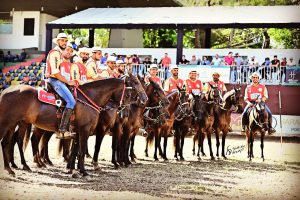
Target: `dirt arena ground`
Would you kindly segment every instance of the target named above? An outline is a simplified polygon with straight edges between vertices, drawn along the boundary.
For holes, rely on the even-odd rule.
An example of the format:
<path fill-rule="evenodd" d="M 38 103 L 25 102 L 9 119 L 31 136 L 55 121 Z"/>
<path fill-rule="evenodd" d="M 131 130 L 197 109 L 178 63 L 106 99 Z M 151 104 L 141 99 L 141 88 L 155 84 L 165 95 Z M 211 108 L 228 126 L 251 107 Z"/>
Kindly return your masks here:
<path fill-rule="evenodd" d="M 31 144 L 27 149 L 25 155 L 32 172 L 26 172 L 20 169 L 15 170 L 16 177 L 10 176 L 3 171 L 3 164 L 2 151 L 0 158 L 0 187 L 0 199 L 300 199 L 300 143 L 283 143 L 282 148 L 280 143 L 275 141 L 265 141 L 265 163 L 260 157 L 260 143 L 257 139 L 254 144 L 254 160 L 250 163 L 246 157 L 245 139 L 227 139 L 226 149 L 231 150 L 238 147 L 242 150 L 228 156 L 229 160 L 219 159 L 212 161 L 207 157 L 203 157 L 201 161 L 192 155 L 192 139 L 187 137 L 184 149 L 185 161 L 177 161 L 173 159 L 173 138 L 169 138 L 168 155 L 169 161 L 165 163 L 162 159 L 158 162 L 153 161 L 153 148 L 149 149 L 150 158 L 144 157 L 145 138 L 137 136 L 135 150 L 138 160 L 131 166 L 127 168 L 114 169 L 110 162 L 111 152 L 111 137 L 105 136 L 99 158 L 101 170 L 93 171 L 90 158 L 86 160 L 87 168 L 91 176 L 89 180 L 82 178 L 74 179 L 66 173 L 65 164 L 61 156 L 57 155 L 57 140 L 53 137 L 51 141 L 50 157 L 55 166 L 41 169 L 36 167 L 32 160 Z M 91 137 L 89 141 L 90 154 L 93 153 L 95 137 Z M 21 167 L 17 149 L 15 156 L 17 165 Z M 205 139 L 205 151 L 208 155 L 207 141 Z M 213 150 L 216 151 L 214 139 L 213 141 Z"/>

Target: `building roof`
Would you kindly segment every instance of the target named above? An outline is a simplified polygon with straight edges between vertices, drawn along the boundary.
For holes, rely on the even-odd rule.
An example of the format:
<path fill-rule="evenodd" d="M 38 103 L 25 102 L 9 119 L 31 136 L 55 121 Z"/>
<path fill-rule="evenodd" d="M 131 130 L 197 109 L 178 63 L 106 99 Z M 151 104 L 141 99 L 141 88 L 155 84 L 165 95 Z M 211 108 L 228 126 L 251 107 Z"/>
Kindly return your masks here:
<path fill-rule="evenodd" d="M 76 12 L 75 7 L 77 6 L 78 11 L 93 7 L 100 7 L 104 8 L 111 7 L 157 7 L 180 6 L 179 2 L 175 0 L 134 0 L 136 1 L 130 0 L 65 0 L 61 1 L 53 0 L 38 0 L 40 1 L 34 0 L 1 0 L 0 12 L 10 12 L 14 8 L 15 11 L 41 11 L 42 5 L 45 13 L 58 17 L 62 17 Z"/>
<path fill-rule="evenodd" d="M 91 28 L 95 27 L 104 28 L 147 28 L 156 27 L 175 28 L 181 26 L 185 28 L 192 27 L 190 28 L 196 27 L 225 28 L 230 27 L 234 28 L 269 27 L 300 27 L 300 16 L 299 14 L 300 6 L 237 6 L 233 7 L 225 6 L 213 6 L 211 7 L 160 7 L 156 8 L 152 7 L 144 8 L 90 8 L 73 14 L 56 20 L 49 23 L 51 27 L 58 27 L 62 28 L 73 27 Z"/>

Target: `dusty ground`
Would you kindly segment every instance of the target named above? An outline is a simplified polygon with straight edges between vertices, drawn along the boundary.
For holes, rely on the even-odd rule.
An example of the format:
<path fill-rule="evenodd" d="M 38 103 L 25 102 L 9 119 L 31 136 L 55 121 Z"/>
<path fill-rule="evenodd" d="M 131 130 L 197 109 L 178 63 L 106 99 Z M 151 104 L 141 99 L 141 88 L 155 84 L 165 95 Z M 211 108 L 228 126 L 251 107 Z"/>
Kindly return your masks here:
<path fill-rule="evenodd" d="M 192 153 L 192 139 L 187 137 L 184 152 L 186 161 L 177 161 L 173 159 L 172 137 L 169 139 L 168 156 L 169 162 L 160 161 L 155 163 L 152 158 L 153 148 L 149 149 L 150 158 L 144 157 L 144 137 L 137 136 L 135 151 L 138 158 L 137 162 L 128 168 L 114 169 L 110 161 L 111 150 L 110 149 L 111 137 L 106 136 L 99 156 L 101 167 L 101 171 L 92 171 L 91 159 L 87 159 L 87 168 L 91 176 L 90 181 L 83 178 L 75 179 L 71 178 L 66 172 L 62 158 L 56 154 L 57 141 L 54 137 L 51 142 L 50 156 L 55 166 L 40 170 L 32 161 L 30 145 L 26 152 L 27 161 L 33 172 L 26 172 L 20 169 L 16 170 L 16 177 L 12 177 L 3 172 L 2 152 L 0 158 L 1 167 L 0 188 L 0 199 L 98 199 L 208 199 L 300 199 L 300 144 L 294 143 L 283 143 L 282 149 L 279 142 L 266 141 L 265 146 L 265 163 L 260 157 L 260 144 L 258 140 L 254 143 L 254 160 L 250 163 L 246 157 L 246 150 L 228 156 L 228 160 L 221 159 L 212 161 L 206 156 L 200 162 Z M 228 139 L 226 147 L 232 148 L 238 146 L 245 145 L 245 139 Z M 90 153 L 93 153 L 94 137 L 91 137 L 89 141 Z M 16 163 L 21 167 L 16 149 Z M 205 142 L 205 150 L 208 155 L 207 140 Z M 215 142 L 213 148 L 215 153 Z"/>

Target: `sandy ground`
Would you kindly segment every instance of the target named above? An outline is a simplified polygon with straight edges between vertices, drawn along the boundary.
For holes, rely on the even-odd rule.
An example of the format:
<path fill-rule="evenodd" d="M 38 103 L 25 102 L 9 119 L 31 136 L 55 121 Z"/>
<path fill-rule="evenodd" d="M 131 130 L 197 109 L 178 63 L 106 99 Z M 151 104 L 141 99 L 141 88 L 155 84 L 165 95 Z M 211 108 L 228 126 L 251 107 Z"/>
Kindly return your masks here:
<path fill-rule="evenodd" d="M 26 172 L 20 169 L 15 170 L 17 177 L 12 177 L 3 171 L 3 163 L 2 152 L 0 158 L 1 173 L 0 180 L 0 199 L 118 199 L 234 199 L 300 199 L 300 143 L 283 143 L 282 148 L 279 142 L 265 141 L 265 163 L 260 157 L 260 143 L 258 139 L 254 144 L 254 160 L 250 163 L 246 157 L 246 150 L 228 156 L 229 160 L 219 159 L 212 161 L 207 156 L 199 160 L 192 153 L 192 139 L 187 137 L 184 149 L 184 154 L 186 161 L 177 161 L 173 159 L 173 139 L 169 137 L 168 154 L 169 162 L 161 160 L 157 162 L 153 161 L 153 148 L 149 149 L 149 158 L 144 156 L 145 139 L 139 135 L 136 139 L 135 151 L 138 159 L 132 166 L 126 168 L 114 169 L 110 162 L 111 152 L 111 137 L 105 136 L 100 154 L 99 161 L 102 170 L 94 171 L 90 159 L 86 160 L 87 169 L 91 176 L 88 180 L 84 178 L 74 179 L 66 173 L 65 164 L 61 156 L 57 155 L 57 140 L 52 137 L 50 148 L 50 157 L 55 165 L 44 168 L 37 168 L 32 161 L 31 145 L 29 144 L 25 155 L 32 172 Z M 228 139 L 225 147 L 231 149 L 235 147 L 245 145 L 245 139 Z M 93 153 L 95 137 L 90 137 L 89 142 L 90 153 Z M 17 165 L 21 168 L 18 152 L 16 148 L 15 160 Z M 205 151 L 208 156 L 208 145 L 205 139 Z M 213 139 L 213 151 L 216 152 L 215 141 Z"/>

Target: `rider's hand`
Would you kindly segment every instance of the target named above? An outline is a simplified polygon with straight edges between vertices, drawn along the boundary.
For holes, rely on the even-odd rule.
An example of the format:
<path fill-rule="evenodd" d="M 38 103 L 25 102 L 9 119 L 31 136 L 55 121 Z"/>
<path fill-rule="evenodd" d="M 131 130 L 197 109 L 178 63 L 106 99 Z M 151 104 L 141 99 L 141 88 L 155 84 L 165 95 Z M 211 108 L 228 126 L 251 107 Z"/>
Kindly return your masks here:
<path fill-rule="evenodd" d="M 261 102 L 261 99 L 257 99 L 256 102 L 259 103 Z"/>
<path fill-rule="evenodd" d="M 75 82 L 71 80 L 72 81 L 68 81 L 67 84 L 71 86 L 75 86 L 77 84 Z"/>

